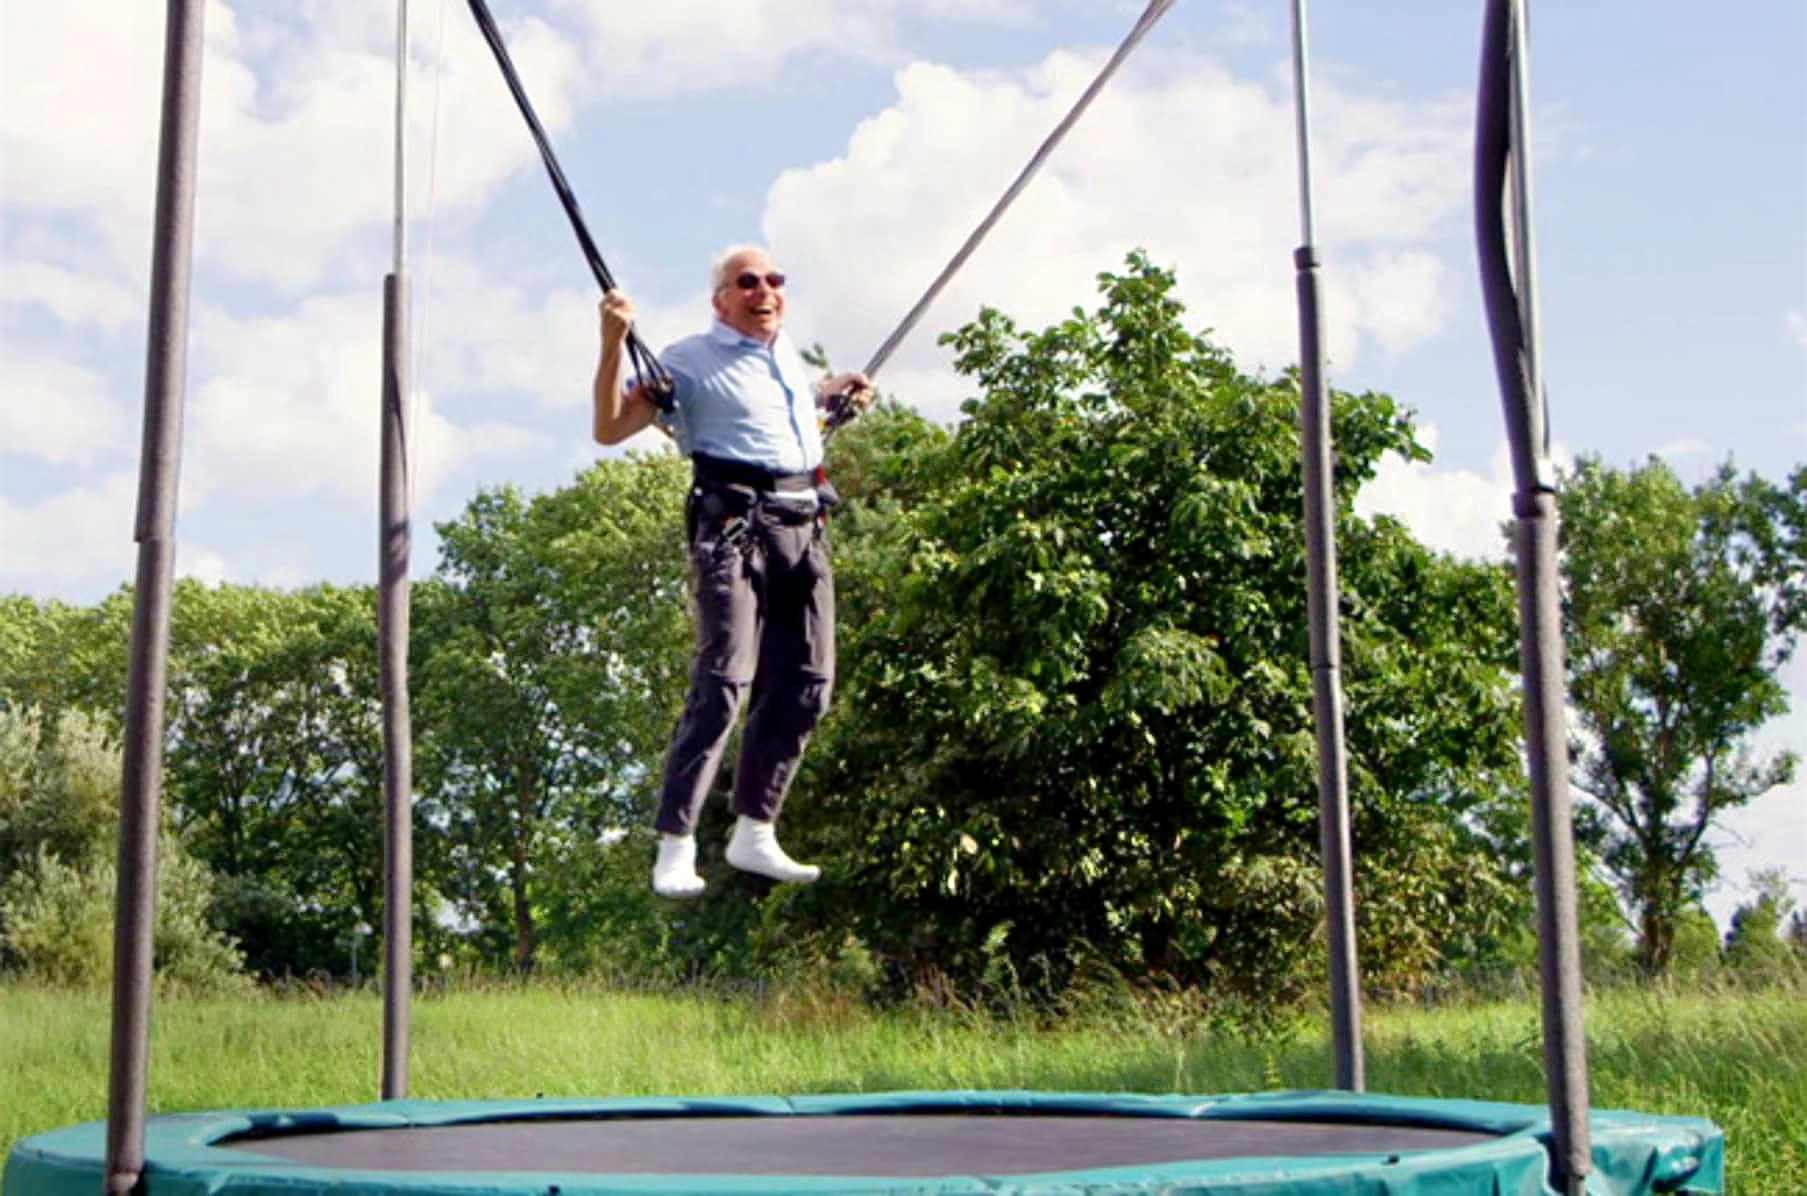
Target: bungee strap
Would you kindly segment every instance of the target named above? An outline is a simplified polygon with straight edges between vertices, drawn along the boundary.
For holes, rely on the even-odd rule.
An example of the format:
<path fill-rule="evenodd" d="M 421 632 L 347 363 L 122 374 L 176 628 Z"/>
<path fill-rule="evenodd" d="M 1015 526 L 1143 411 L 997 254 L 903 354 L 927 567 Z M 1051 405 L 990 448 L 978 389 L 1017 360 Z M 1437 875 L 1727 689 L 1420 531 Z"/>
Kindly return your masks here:
<path fill-rule="evenodd" d="M 591 235 L 542 125 L 528 97 L 492 15 L 484 0 L 468 0 L 470 9 L 485 40 L 493 52 L 506 82 L 535 141 L 558 197 L 568 217 L 584 255 L 599 285 L 605 292 L 616 288 L 616 284 Z M 627 348 L 637 382 L 648 399 L 663 411 L 673 410 L 672 379 L 635 330 L 629 329 Z"/>
<path fill-rule="evenodd" d="M 1031 181 L 1136 46 L 1173 5 L 1176 0 L 1150 0 L 1145 9 L 1104 66 L 1037 150 L 1022 170 L 902 320 L 871 357 L 864 370 L 868 379 L 874 378 L 898 346 L 914 328 L 945 287 Z M 825 398 L 825 432 L 832 432 L 851 420 L 858 412 L 847 393 L 836 393 Z"/>

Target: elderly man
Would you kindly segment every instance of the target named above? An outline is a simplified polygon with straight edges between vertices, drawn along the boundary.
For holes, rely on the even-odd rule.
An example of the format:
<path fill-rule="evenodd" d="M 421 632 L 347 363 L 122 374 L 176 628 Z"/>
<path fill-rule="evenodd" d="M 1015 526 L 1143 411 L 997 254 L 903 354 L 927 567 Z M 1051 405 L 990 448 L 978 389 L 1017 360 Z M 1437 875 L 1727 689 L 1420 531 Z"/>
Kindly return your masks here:
<path fill-rule="evenodd" d="M 696 897 L 705 887 L 696 870 L 695 825 L 742 702 L 751 696 L 734 782 L 735 825 L 724 856 L 731 866 L 785 882 L 810 883 L 820 869 L 791 860 L 776 841 L 774 825 L 810 734 L 829 703 L 834 671 L 834 598 L 823 510 L 832 497 L 821 471 L 823 450 L 816 408 L 831 394 L 848 393 L 862 406 L 873 394 L 864 374 L 846 374 L 818 383 L 783 330 L 786 278 L 763 248 L 737 245 L 720 256 L 711 274 L 715 322 L 709 330 L 674 343 L 660 357 L 674 384 L 670 413 L 661 412 L 639 386 L 622 388 L 624 347 L 636 312 L 625 294 L 610 290 L 601 303 L 601 352 L 593 390 L 595 439 L 613 445 L 658 422 L 693 461 L 693 484 L 686 503 L 697 641 L 686 702 L 665 763 L 656 827 L 661 836 L 651 884 L 661 896 Z"/>

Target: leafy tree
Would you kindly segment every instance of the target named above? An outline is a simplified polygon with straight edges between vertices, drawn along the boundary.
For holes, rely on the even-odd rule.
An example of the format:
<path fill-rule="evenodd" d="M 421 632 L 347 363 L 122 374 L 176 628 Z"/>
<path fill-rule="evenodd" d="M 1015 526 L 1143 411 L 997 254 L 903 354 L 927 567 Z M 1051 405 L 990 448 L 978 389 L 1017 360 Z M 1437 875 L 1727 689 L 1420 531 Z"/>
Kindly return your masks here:
<path fill-rule="evenodd" d="M 380 784 L 380 745 L 376 737 L 374 628 L 369 591 L 320 589 L 296 593 L 183 581 L 174 592 L 163 799 L 170 826 L 216 877 L 211 917 L 215 926 L 242 944 L 259 974 L 345 969 L 343 934 L 360 919 L 375 922 L 381 894 L 381 835 L 376 793 Z M 0 605 L 0 625 L 13 632 L 0 662 L 0 705 L 30 703 L 37 714 L 42 750 L 50 750 L 71 712 L 87 715 L 86 726 L 109 741 L 117 736 L 124 705 L 125 659 L 133 595 L 123 589 L 89 609 L 11 599 Z M 430 874 L 432 841 L 417 862 Z"/>
<path fill-rule="evenodd" d="M 98 727 L 116 737 L 123 717 L 131 602 L 130 593 L 124 589 L 92 607 L 78 607 L 53 600 L 40 601 L 19 595 L 0 596 L 0 711 L 28 709 L 36 713 L 42 734 L 52 740 L 58 732 L 65 712 L 75 710 L 99 719 Z"/>
<path fill-rule="evenodd" d="M 1639 965 L 1652 975 L 1668 969 L 1679 919 L 1715 876 L 1716 861 L 1704 837 L 1714 819 L 1793 778 L 1797 758 L 1789 751 L 1761 759 L 1751 746 L 1754 731 L 1787 709 L 1787 694 L 1777 675 L 1807 623 L 1807 466 L 1781 485 L 1725 467 L 1690 491 L 1666 464 L 1655 458 L 1626 472 L 1586 459 L 1564 483 L 1562 540 L 1569 693 L 1579 734 L 1573 783 L 1596 803 L 1603 857 L 1637 923 Z"/>
<path fill-rule="evenodd" d="M 15 873 L 31 869 L 41 854 L 72 864 L 83 864 L 100 859 L 109 847 L 112 822 L 117 816 L 121 768 L 119 758 L 94 720 L 75 711 L 63 711 L 53 731 L 46 731 L 42 717 L 32 707 L 0 711 L 0 885 Z"/>
<path fill-rule="evenodd" d="M 1593 983 L 1621 981 L 1634 973 L 1634 940 L 1616 889 L 1584 844 L 1577 844 L 1577 871 L 1578 923 L 1582 960 L 1587 979 Z M 1538 930 L 1529 890 L 1532 881 L 1528 860 L 1521 869 L 1515 860 L 1512 870 L 1513 882 L 1523 902 L 1510 934 L 1469 957 L 1458 957 L 1458 963 L 1482 974 L 1504 970 L 1520 978 L 1534 977 L 1540 966 Z"/>
<path fill-rule="evenodd" d="M 166 703 L 167 737 L 165 792 L 184 834 L 203 857 L 225 875 L 276 874 L 285 861 L 297 800 L 294 786 L 308 784 L 315 770 L 295 757 L 302 741 L 296 690 L 307 682 L 284 656 L 302 614 L 303 600 L 291 593 L 264 588 L 179 582 L 172 599 L 169 697 Z"/>
<path fill-rule="evenodd" d="M 41 708 L 44 704 L 40 695 L 28 692 L 26 686 L 28 679 L 44 675 L 35 667 L 39 662 L 37 649 L 45 635 L 48 617 L 44 607 L 29 597 L 8 594 L 0 597 L 0 710 L 15 711 L 28 707 Z"/>
<path fill-rule="evenodd" d="M 581 928 L 570 891 L 551 878 L 579 861 L 627 861 L 627 851 L 599 852 L 599 846 L 626 830 L 644 846 L 663 748 L 684 696 L 689 644 L 682 496 L 688 483 L 688 462 L 670 454 L 600 461 L 567 487 L 529 500 L 509 488 L 479 494 L 458 518 L 441 526 L 443 561 L 436 583 L 416 589 L 417 706 L 424 729 L 422 761 L 427 781 L 443 800 L 452 874 L 449 893 L 478 934 L 486 958 L 526 971 L 537 965 L 545 926 L 538 888 L 560 893 L 556 926 Z M 570 941 L 553 946 L 553 955 L 587 959 L 588 947 Z"/>
<path fill-rule="evenodd" d="M 1789 877 L 1783 868 L 1769 868 L 1752 874 L 1752 896 L 1735 910 L 1725 940 L 1724 963 L 1738 973 L 1756 976 L 1772 976 L 1784 974 L 1797 964 L 1796 953 L 1782 935 L 1785 921 L 1793 910 L 1793 901 L 1789 893 Z"/>
<path fill-rule="evenodd" d="M 217 874 L 210 920 L 239 943 L 252 970 L 262 976 L 349 972 L 353 927 L 382 925 L 383 873 L 382 751 L 373 591 L 368 587 L 317 586 L 296 592 L 227 585 L 211 587 L 188 581 L 177 583 L 173 602 L 164 803 L 185 844 Z M 440 815 L 431 795 L 416 801 L 414 938 L 421 951 L 436 950 L 446 936 L 438 893 L 446 866 L 443 838 L 422 831 Z"/>
<path fill-rule="evenodd" d="M 1682 910 L 1676 921 L 1673 945 L 1667 974 L 1680 979 L 1698 982 L 1718 975 L 1723 965 L 1723 955 L 1719 932 L 1710 914 L 1700 904 L 1692 904 Z"/>
<path fill-rule="evenodd" d="M 222 878 L 213 910 L 214 922 L 242 943 L 252 969 L 264 976 L 348 971 L 353 927 L 382 924 L 383 864 L 382 751 L 373 592 L 368 588 L 317 587 L 295 592 L 183 582 L 177 586 L 173 611 L 166 796 L 186 841 Z M 439 839 L 417 835 L 415 935 L 428 948 L 436 932 L 434 886 L 445 857 Z M 430 798 L 419 803 L 416 818 L 430 820 L 435 806 Z"/>
<path fill-rule="evenodd" d="M 1102 307 L 1031 334 L 991 309 L 949 339 L 979 392 L 954 436 L 925 435 L 897 420 L 872 426 L 895 445 L 892 459 L 866 449 L 853 509 L 835 519 L 842 616 L 841 694 L 806 769 L 807 794 L 786 819 L 843 869 L 812 902 L 820 917 L 850 920 L 899 976 L 966 983 L 993 976 L 1048 993 L 1094 962 L 1130 975 L 1156 974 L 1271 999 L 1312 988 L 1321 906 L 1296 387 L 1242 375 L 1224 351 L 1183 328 L 1172 276 L 1136 254 L 1123 274 L 1101 276 Z M 1336 396 L 1351 784 L 1371 975 L 1407 984 L 1453 940 L 1503 933 L 1514 902 L 1483 833 L 1482 809 L 1517 792 L 1510 591 L 1504 571 L 1436 557 L 1391 520 L 1357 520 L 1352 498 L 1387 451 L 1422 457 L 1407 420 L 1384 395 Z"/>

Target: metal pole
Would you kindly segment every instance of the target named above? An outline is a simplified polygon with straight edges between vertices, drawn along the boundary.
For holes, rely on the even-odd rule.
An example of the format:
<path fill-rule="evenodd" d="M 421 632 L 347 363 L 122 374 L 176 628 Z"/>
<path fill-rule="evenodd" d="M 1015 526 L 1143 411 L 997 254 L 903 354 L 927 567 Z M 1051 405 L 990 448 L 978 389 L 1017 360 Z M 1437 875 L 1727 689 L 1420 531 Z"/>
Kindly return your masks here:
<path fill-rule="evenodd" d="M 1292 0 L 1293 62 L 1295 89 L 1295 117 L 1302 244 L 1310 247 L 1315 241 L 1315 227 L 1309 139 L 1310 121 L 1308 30 L 1304 0 Z"/>
<path fill-rule="evenodd" d="M 1360 984 L 1355 935 L 1352 856 L 1340 670 L 1334 495 L 1331 483 L 1332 431 L 1324 365 L 1310 170 L 1307 28 L 1304 0 L 1293 0 L 1294 61 L 1302 243 L 1294 255 L 1301 339 L 1301 432 L 1305 485 L 1304 507 L 1311 665 L 1318 750 L 1321 846 L 1326 892 L 1332 1030 L 1338 1088 L 1358 1092 L 1364 1089 Z"/>
<path fill-rule="evenodd" d="M 405 189 L 405 86 L 407 55 L 407 1 L 398 0 L 395 167 L 394 267 L 384 281 L 378 613 L 384 741 L 385 862 L 383 1051 L 380 1089 L 383 1100 L 407 1096 L 412 978 L 412 755 L 408 661 L 410 598 L 409 569 L 411 538 L 407 411 L 408 399 L 408 290 L 405 269 L 406 194 Z"/>
<path fill-rule="evenodd" d="M 204 0 L 170 0 L 167 6 L 161 124 L 154 230 L 140 478 L 134 536 L 138 546 L 124 739 L 117 884 L 105 1191 L 116 1194 L 130 1193 L 142 1182 L 143 1163 L 163 736 L 176 509 L 181 444 L 203 40 Z"/>
<path fill-rule="evenodd" d="M 1524 680 L 1528 770 L 1532 785 L 1533 838 L 1540 963 L 1544 1053 L 1560 1189 L 1572 1196 L 1583 1196 L 1591 1163 L 1588 1079 L 1582 993 L 1572 817 L 1568 788 L 1567 728 L 1564 709 L 1565 671 L 1559 592 L 1556 497 L 1553 493 L 1520 491 L 1515 499 L 1522 665 Z"/>
<path fill-rule="evenodd" d="M 1510 132 L 1512 150 L 1509 157 L 1514 268 L 1526 374 L 1531 402 L 1527 404 L 1530 436 L 1537 449 L 1538 477 L 1541 484 L 1553 485 L 1548 452 L 1547 398 L 1543 385 L 1539 352 L 1540 339 L 1536 266 L 1533 248 L 1533 216 L 1529 96 L 1529 43 L 1527 7 L 1520 0 L 1511 21 Z"/>
<path fill-rule="evenodd" d="M 1530 780 L 1545 1063 L 1554 1142 L 1552 1183 L 1564 1196 L 1584 1196 L 1591 1164 L 1587 1062 L 1581 999 L 1581 966 L 1565 711 L 1565 667 L 1560 606 L 1556 492 L 1547 450 L 1542 380 L 1538 370 L 1530 214 L 1526 34 L 1523 5 L 1512 0 L 1487 0 L 1477 109 L 1476 230 L 1482 282 L 1515 477 L 1515 538 L 1528 771 Z M 1509 179 L 1513 202 L 1513 250 L 1507 253 L 1505 198 Z"/>

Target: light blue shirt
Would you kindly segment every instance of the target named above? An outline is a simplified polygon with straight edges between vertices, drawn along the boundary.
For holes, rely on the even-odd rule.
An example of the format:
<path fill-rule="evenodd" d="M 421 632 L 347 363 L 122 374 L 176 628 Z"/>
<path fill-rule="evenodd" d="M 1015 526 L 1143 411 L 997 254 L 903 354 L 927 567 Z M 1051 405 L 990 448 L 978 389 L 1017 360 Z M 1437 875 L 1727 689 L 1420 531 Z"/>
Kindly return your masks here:
<path fill-rule="evenodd" d="M 659 358 L 674 382 L 674 409 L 658 418 L 686 456 L 699 453 L 756 466 L 778 473 L 807 473 L 822 462 L 823 450 L 816 410 L 816 389 L 812 373 L 786 334 L 780 331 L 769 346 L 717 320 L 709 331 L 684 338 L 667 347 Z"/>

